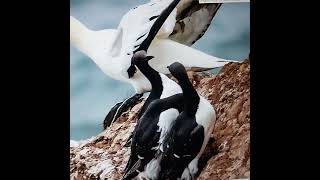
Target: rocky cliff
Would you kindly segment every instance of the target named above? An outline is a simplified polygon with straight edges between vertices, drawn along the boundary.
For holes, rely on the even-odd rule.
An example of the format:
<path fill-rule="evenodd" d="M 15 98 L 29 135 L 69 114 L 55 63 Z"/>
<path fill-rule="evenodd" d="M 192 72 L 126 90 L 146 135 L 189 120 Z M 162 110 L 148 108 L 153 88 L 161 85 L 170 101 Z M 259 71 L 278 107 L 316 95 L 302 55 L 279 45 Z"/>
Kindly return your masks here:
<path fill-rule="evenodd" d="M 211 141 L 209 142 L 203 155 L 199 163 L 199 173 L 197 179 L 226 180 L 233 179 L 248 178 L 250 175 L 250 61 L 248 59 L 241 63 L 230 63 L 224 66 L 217 75 L 202 73 L 189 73 L 190 80 L 192 81 L 194 86 L 200 94 L 209 100 L 216 110 L 217 118 Z M 98 135 L 87 140 L 70 143 L 70 176 L 71 180 L 93 179 L 112 179 L 116 180 L 121 179 L 122 172 L 129 157 L 130 148 L 124 146 L 136 123 L 136 117 L 139 110 L 143 103 L 141 102 L 128 111 L 122 114 L 114 124 Z"/>

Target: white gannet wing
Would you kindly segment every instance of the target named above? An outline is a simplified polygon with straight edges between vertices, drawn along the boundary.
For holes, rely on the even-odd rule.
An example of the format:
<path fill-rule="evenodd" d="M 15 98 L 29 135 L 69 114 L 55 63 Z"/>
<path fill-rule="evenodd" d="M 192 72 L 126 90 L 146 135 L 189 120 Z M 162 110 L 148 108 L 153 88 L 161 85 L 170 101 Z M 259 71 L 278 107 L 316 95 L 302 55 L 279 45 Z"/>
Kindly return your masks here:
<path fill-rule="evenodd" d="M 138 49 L 141 44 L 150 36 L 150 31 L 153 26 L 162 12 L 174 1 L 172 0 L 152 0 L 146 4 L 140 5 L 132 9 L 123 16 L 118 27 L 122 32 L 121 39 L 117 39 L 119 45 L 121 40 L 121 53 L 125 53 L 130 54 L 134 51 Z M 172 32 L 175 25 L 176 19 L 175 21 L 176 15 L 176 7 L 166 19 L 165 22 L 158 22 L 161 26 L 160 30 L 157 31 L 159 37 L 168 37 Z"/>
<path fill-rule="evenodd" d="M 213 18 L 216 14 L 222 3 L 215 3 L 201 4 L 197 1 L 191 0 L 185 0 L 180 2 L 177 7 L 177 11 L 176 22 L 173 32 L 170 34 L 169 38 L 174 41 L 190 46 L 193 44 L 204 35 L 211 23 Z"/>
<path fill-rule="evenodd" d="M 190 46 L 203 36 L 221 5 L 220 3 L 199 4 L 199 2 L 194 0 L 182 0 L 178 4 L 163 23 L 160 29 L 157 33 L 156 38 L 161 39 L 169 38 L 174 41 Z M 118 27 L 119 33 L 117 37 L 121 38 L 116 40 L 115 46 L 117 51 L 113 52 L 114 54 L 118 54 L 120 50 L 123 53 L 130 54 L 137 49 L 143 41 L 145 41 L 149 34 L 151 28 L 154 24 L 159 16 L 174 0 L 151 0 L 150 2 L 136 7 L 132 9 L 123 16 Z"/>

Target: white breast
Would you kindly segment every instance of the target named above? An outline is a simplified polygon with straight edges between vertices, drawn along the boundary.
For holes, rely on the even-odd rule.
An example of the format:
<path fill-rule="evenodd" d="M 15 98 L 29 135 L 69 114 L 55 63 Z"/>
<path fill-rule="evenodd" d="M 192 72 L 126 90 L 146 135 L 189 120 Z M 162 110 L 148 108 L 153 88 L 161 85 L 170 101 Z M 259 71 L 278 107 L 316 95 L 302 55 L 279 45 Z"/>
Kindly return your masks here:
<path fill-rule="evenodd" d="M 159 141 L 159 145 L 161 145 L 166 135 L 171 128 L 173 121 L 176 120 L 177 116 L 179 115 L 179 111 L 177 109 L 171 108 L 161 113 L 159 117 L 159 123 L 158 121 L 159 131 L 161 132 Z M 160 74 L 162 80 L 163 86 L 163 91 L 161 96 L 160 99 L 166 98 L 176 94 L 182 93 L 182 89 L 181 88 L 177 83 L 170 79 L 165 75 L 164 74 Z"/>
<path fill-rule="evenodd" d="M 160 99 L 166 98 L 173 95 L 177 94 L 182 93 L 182 89 L 181 88 L 177 83 L 170 79 L 165 75 L 164 74 L 160 74 L 162 80 L 163 86 L 163 91 L 161 96 Z"/>
<path fill-rule="evenodd" d="M 160 115 L 158 124 L 160 132 L 161 132 L 159 141 L 159 145 L 161 145 L 165 137 L 171 128 L 173 123 L 176 119 L 179 114 L 179 111 L 175 109 L 171 108 L 161 113 Z"/>
<path fill-rule="evenodd" d="M 181 179 L 192 179 L 196 174 L 198 170 L 198 161 L 201 156 L 202 155 L 207 144 L 210 138 L 211 133 L 213 130 L 216 118 L 216 116 L 215 111 L 213 107 L 206 99 L 201 96 L 200 95 L 200 100 L 198 109 L 196 113 L 196 122 L 204 127 L 204 140 L 201 148 L 199 152 L 195 158 L 189 163 L 188 168 L 185 168 L 185 169 L 181 177 Z"/>
<path fill-rule="evenodd" d="M 207 133 L 207 131 L 214 125 L 216 118 L 216 116 L 215 111 L 213 107 L 206 99 L 201 96 L 200 95 L 200 100 L 198 109 L 196 113 L 196 122 L 204 127 L 205 133 L 206 135 Z"/>

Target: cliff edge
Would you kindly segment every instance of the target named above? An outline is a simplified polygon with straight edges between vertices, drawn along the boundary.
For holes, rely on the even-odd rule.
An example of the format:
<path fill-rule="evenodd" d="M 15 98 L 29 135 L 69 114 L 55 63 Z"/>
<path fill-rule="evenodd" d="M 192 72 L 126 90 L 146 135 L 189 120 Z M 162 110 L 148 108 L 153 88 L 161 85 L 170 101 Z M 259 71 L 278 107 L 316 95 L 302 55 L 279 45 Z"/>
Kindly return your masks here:
<path fill-rule="evenodd" d="M 197 179 L 202 180 L 208 179 L 213 180 L 224 180 L 245 178 L 249 178 L 250 174 L 250 60 L 246 59 L 243 63 L 230 63 L 224 66 L 217 75 L 205 73 L 189 73 L 189 77 L 197 91 L 208 100 L 215 108 L 217 116 L 215 127 L 212 133 L 212 138 L 208 144 L 204 153 L 199 162 L 199 171 Z M 140 102 L 130 110 L 122 114 L 113 125 L 109 127 L 98 135 L 84 141 L 74 142 L 70 143 L 70 180 L 97 179 L 112 179 L 116 180 L 121 179 L 125 165 L 129 158 L 130 148 L 124 146 L 136 123 L 137 118 L 137 114 L 144 102 Z"/>

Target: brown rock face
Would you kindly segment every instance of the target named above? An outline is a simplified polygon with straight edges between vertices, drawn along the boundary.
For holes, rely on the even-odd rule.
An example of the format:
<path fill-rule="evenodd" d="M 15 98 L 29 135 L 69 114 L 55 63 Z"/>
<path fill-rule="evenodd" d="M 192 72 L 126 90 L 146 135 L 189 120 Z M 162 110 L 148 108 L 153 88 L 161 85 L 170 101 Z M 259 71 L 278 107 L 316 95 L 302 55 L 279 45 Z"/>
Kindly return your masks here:
<path fill-rule="evenodd" d="M 200 81 L 200 85 L 202 85 L 201 81 L 206 81 L 203 86 L 198 87 L 199 92 L 210 100 L 216 111 L 217 117 L 213 135 L 215 142 L 207 145 L 207 152 L 210 148 L 214 150 L 209 151 L 209 154 L 204 154 L 203 157 L 208 156 L 210 157 L 205 166 L 201 171 L 198 179 L 215 179 L 219 180 L 234 179 L 249 177 L 250 173 L 250 67 L 249 60 L 247 60 L 242 63 L 235 63 L 227 64 L 214 79 L 209 80 L 203 79 Z"/>
<path fill-rule="evenodd" d="M 230 63 L 224 66 L 218 75 L 193 73 L 189 73 L 190 79 L 197 90 L 201 95 L 209 100 L 214 107 L 216 111 L 217 118 L 211 141 L 209 142 L 203 155 L 199 163 L 199 173 L 197 179 L 224 180 L 246 178 L 250 177 L 250 61 L 246 60 L 242 63 Z M 77 144 L 70 147 L 70 178 L 75 180 L 90 179 L 121 179 L 122 174 L 129 157 L 130 149 L 124 146 L 136 123 L 136 116 L 143 103 L 142 101 L 130 110 L 122 114 L 114 124 L 98 135 L 87 140 L 79 142 Z"/>

